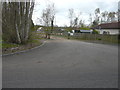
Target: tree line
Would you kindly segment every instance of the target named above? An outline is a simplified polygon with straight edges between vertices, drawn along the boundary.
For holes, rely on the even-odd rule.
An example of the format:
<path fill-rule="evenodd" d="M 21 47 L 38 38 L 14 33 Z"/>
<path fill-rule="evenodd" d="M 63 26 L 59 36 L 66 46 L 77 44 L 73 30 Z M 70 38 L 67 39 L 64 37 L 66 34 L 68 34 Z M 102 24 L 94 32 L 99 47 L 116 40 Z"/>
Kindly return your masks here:
<path fill-rule="evenodd" d="M 101 12 L 100 9 L 101 8 L 99 8 L 95 9 L 94 13 L 95 11 L 95 16 L 93 22 L 93 24 L 97 25 L 103 23 L 109 23 L 113 22 L 118 21 L 118 11 L 114 12 L 115 11 L 111 12 L 105 11 Z"/>
<path fill-rule="evenodd" d="M 109 23 L 114 22 L 118 20 L 118 12 L 111 12 L 105 11 L 101 12 L 100 9 L 101 8 L 96 8 L 93 14 L 90 13 L 89 16 L 89 20 L 90 24 L 89 25 L 90 27 L 103 23 Z M 82 12 L 75 13 L 74 9 L 72 8 L 68 10 L 68 15 L 70 26 L 71 27 L 76 27 L 77 28 L 82 27 L 86 27 L 85 22 L 83 19 L 80 19 L 80 15 L 82 15 Z"/>

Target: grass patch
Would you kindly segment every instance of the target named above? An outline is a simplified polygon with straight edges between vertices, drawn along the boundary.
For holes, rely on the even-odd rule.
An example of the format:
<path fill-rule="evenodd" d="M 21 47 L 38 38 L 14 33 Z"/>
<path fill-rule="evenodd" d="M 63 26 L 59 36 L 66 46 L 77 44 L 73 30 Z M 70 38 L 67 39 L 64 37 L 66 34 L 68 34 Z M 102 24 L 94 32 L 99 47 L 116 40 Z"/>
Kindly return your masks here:
<path fill-rule="evenodd" d="M 34 32 L 30 34 L 32 35 L 31 36 L 26 43 L 22 44 L 6 43 L 7 42 L 2 43 L 1 41 L 0 46 L 1 48 L 2 46 L 2 52 L 3 54 L 7 54 L 15 52 L 17 52 L 29 49 L 33 48 L 42 44 L 41 38 L 42 39 L 44 39 L 40 37 L 40 35 L 35 32 Z"/>
<path fill-rule="evenodd" d="M 40 42 L 40 40 L 36 39 L 31 39 L 29 40 L 28 40 L 27 44 L 39 44 Z"/>
<path fill-rule="evenodd" d="M 21 45 L 10 43 L 2 43 L 1 46 L 3 49 L 6 48 L 11 48 L 20 46 Z"/>

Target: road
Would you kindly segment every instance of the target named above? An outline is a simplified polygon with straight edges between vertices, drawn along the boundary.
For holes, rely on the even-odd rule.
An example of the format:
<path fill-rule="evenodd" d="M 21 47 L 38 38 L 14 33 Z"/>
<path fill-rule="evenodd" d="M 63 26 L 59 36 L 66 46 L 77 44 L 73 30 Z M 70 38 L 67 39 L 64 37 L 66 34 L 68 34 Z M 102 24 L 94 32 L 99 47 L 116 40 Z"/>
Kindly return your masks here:
<path fill-rule="evenodd" d="M 100 44 L 82 42 L 80 41 L 67 40 L 63 40 L 57 39 L 59 40 L 51 40 L 47 41 L 44 45 L 39 48 L 32 50 L 28 52 L 18 54 L 9 56 L 4 56 L 3 59 L 3 88 L 117 88 L 118 86 L 118 50 L 117 46 L 104 45 Z"/>

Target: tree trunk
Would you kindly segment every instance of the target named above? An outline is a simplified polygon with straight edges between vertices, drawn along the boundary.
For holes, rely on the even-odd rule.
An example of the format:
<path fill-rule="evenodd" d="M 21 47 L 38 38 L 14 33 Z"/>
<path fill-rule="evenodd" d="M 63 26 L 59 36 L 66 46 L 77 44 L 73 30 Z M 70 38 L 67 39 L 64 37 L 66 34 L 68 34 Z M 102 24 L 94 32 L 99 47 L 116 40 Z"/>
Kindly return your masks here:
<path fill-rule="evenodd" d="M 29 0 L 29 2 L 25 1 L 26 2 L 11 2 L 11 0 L 7 1 L 9 2 L 3 2 L 2 15 L 3 15 L 2 20 L 2 22 L 3 26 L 2 24 L 3 36 L 5 38 L 3 38 L 5 41 L 17 43 L 23 43 L 27 41 L 29 37 L 29 35 L 31 24 L 32 16 L 34 5 L 34 4 L 33 0 Z"/>

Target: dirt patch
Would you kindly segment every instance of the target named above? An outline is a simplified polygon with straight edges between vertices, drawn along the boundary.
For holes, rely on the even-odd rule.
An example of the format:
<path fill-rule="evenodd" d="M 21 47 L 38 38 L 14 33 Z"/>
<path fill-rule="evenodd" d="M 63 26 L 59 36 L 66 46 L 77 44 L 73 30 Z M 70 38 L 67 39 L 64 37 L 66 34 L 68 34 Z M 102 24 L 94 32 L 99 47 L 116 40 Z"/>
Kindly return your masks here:
<path fill-rule="evenodd" d="M 56 40 L 68 40 L 66 38 L 62 37 L 55 36 L 51 36 L 51 39 Z"/>

